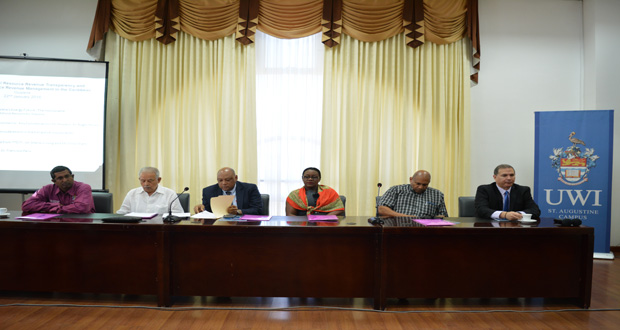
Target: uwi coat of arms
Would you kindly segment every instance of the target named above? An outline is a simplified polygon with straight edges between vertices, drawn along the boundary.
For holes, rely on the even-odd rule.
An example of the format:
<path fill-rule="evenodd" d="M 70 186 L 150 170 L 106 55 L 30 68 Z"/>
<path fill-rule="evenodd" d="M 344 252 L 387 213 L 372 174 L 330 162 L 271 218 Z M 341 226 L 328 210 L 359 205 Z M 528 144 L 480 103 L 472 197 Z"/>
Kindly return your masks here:
<path fill-rule="evenodd" d="M 600 157 L 594 154 L 594 148 L 586 148 L 585 142 L 574 137 L 575 132 L 571 132 L 569 136 L 569 141 L 573 144 L 570 146 L 565 148 L 553 148 L 553 155 L 549 156 L 551 160 L 551 165 L 559 174 L 558 180 L 567 185 L 576 186 L 574 185 L 579 185 L 588 180 L 587 175 L 589 173 L 590 169 L 596 166 L 596 160 Z M 583 145 L 585 151 L 584 153 L 578 145 Z"/>

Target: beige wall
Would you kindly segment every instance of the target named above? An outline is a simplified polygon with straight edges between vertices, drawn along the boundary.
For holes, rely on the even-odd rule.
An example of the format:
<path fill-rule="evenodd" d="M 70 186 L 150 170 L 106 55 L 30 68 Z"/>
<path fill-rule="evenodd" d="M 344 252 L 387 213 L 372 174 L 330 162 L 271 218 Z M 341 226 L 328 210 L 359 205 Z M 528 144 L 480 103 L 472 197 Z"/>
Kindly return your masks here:
<path fill-rule="evenodd" d="M 50 0 L 46 1 L 34 0 L 0 0 L 0 56 L 21 56 L 25 53 L 30 57 L 40 57 L 87 60 L 93 60 L 85 51 L 89 39 L 92 22 L 98 0 Z M 12 210 L 21 208 L 22 195 L 17 194 L 0 194 L 0 207 L 6 207 Z M 40 184 L 51 183 L 51 181 Z"/>
<path fill-rule="evenodd" d="M 492 170 L 498 163 L 510 163 L 516 168 L 518 182 L 525 185 L 534 186 L 534 112 L 539 111 L 570 110 L 597 110 L 620 109 L 620 94 L 617 89 L 620 84 L 620 66 L 614 56 L 620 52 L 617 37 L 620 33 L 620 25 L 614 15 L 620 12 L 620 1 L 611 0 L 479 0 L 480 27 L 482 58 L 479 85 L 472 89 L 471 191 L 474 195 L 477 184 L 492 182 Z M 620 209 L 612 207 L 611 246 L 620 245 Z M 620 145 L 616 112 L 616 133 L 614 137 L 615 170 L 619 167 Z M 612 205 L 620 203 L 620 188 L 617 177 L 613 181 Z"/>

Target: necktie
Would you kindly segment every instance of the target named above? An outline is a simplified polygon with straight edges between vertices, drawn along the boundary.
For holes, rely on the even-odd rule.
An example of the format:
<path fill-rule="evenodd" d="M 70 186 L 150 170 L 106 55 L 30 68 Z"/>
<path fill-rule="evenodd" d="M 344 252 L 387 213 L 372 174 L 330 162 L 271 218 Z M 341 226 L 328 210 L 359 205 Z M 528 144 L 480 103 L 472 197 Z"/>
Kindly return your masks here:
<path fill-rule="evenodd" d="M 504 199 L 503 211 L 509 211 L 510 209 L 510 201 L 509 192 L 505 190 Z"/>
<path fill-rule="evenodd" d="M 235 198 L 233 200 L 232 205 L 237 206 L 238 206 L 237 201 L 236 195 Z M 232 195 L 232 191 L 225 191 L 225 194 L 228 195 Z"/>

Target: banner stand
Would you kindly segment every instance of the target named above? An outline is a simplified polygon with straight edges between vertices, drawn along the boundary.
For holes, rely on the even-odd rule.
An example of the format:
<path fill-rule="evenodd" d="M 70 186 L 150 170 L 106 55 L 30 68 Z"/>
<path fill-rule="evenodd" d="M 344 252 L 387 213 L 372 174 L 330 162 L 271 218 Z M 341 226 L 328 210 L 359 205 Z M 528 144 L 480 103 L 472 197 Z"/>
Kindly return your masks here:
<path fill-rule="evenodd" d="M 594 259 L 598 259 L 613 260 L 615 259 L 613 252 L 606 253 L 596 252 L 595 252 L 593 256 Z"/>
<path fill-rule="evenodd" d="M 611 252 L 610 239 L 612 193 L 614 116 L 614 110 L 588 110 L 584 111 L 555 111 L 535 112 L 535 155 L 534 178 L 534 198 L 541 210 L 541 216 L 560 220 L 569 219 L 580 220 L 582 225 L 594 228 L 594 258 L 599 259 L 613 260 L 615 255 Z"/>

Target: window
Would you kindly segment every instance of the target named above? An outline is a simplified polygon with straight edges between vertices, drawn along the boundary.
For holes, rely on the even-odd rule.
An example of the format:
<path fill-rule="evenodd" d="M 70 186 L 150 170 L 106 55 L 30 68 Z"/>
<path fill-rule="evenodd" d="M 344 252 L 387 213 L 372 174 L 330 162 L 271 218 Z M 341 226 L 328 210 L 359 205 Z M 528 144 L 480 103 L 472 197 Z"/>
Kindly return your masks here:
<path fill-rule="evenodd" d="M 285 199 L 291 191 L 303 185 L 301 178 L 303 169 L 310 166 L 320 167 L 320 158 L 324 46 L 321 42 L 321 33 L 301 39 L 279 39 L 257 31 L 256 38 L 256 93 L 258 149 L 258 184 L 260 192 L 270 194 L 270 215 L 285 215 Z"/>

